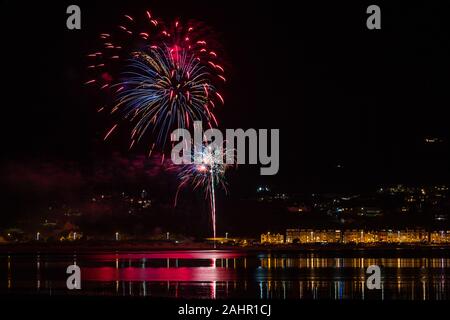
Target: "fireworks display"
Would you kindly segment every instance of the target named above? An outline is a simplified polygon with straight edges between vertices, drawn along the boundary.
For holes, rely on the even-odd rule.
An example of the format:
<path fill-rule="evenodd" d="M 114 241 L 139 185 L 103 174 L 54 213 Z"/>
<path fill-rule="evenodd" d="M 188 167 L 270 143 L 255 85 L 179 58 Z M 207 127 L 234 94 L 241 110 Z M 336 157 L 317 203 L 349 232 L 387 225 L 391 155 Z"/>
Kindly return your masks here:
<path fill-rule="evenodd" d="M 225 80 L 224 69 L 218 62 L 218 53 L 209 49 L 207 41 L 200 37 L 203 33 L 192 23 L 182 24 L 179 20 L 166 24 L 162 21 L 153 17 L 147 10 L 139 19 L 125 14 L 114 33 L 100 33 L 101 47 L 98 51 L 88 54 L 90 61 L 88 68 L 93 70 L 93 76 L 85 84 L 98 87 L 111 100 L 111 113 L 119 113 L 122 120 L 129 120 L 132 124 L 130 135 L 130 149 L 149 131 L 153 136 L 148 143 L 151 152 L 155 146 L 163 150 L 167 143 L 170 131 L 176 128 L 189 128 L 194 120 L 201 121 L 211 128 L 218 125 L 214 110 L 217 104 L 224 104 L 224 99 L 217 89 Z M 119 125 L 120 120 L 107 131 L 104 137 L 105 141 Z M 105 110 L 103 105 L 98 111 Z"/>
<path fill-rule="evenodd" d="M 213 230 L 213 237 L 216 238 L 216 210 L 215 197 L 216 187 L 219 186 L 226 190 L 225 173 L 230 165 L 225 163 L 225 159 L 230 156 L 234 156 L 234 151 L 223 148 L 213 148 L 210 146 L 200 146 L 198 151 L 193 153 L 192 158 L 192 164 L 187 164 L 182 167 L 178 174 L 180 181 L 177 193 L 182 188 L 187 185 L 191 185 L 195 189 L 202 189 L 205 193 L 206 199 L 210 201 L 211 215 Z M 177 200 L 177 196 L 175 197 L 175 204 Z"/>
<path fill-rule="evenodd" d="M 130 136 L 130 149 L 149 132 L 149 156 L 156 147 L 164 153 L 171 131 L 178 128 L 190 129 L 194 121 L 203 121 L 210 129 L 219 125 L 214 112 L 217 104 L 223 104 L 225 100 L 217 88 L 226 81 L 223 68 L 218 62 L 218 53 L 210 49 L 200 26 L 192 23 L 182 23 L 177 20 L 167 24 L 147 11 L 137 18 L 127 15 L 122 16 L 122 21 L 114 32 L 100 34 L 101 45 L 100 49 L 87 55 L 90 60 L 88 68 L 94 75 L 84 83 L 96 87 L 107 96 L 105 104 L 110 106 L 111 113 L 120 115 L 119 120 L 108 129 L 104 137 L 105 141 L 120 125 L 121 121 L 128 120 L 132 125 Z M 223 160 L 224 150 L 201 147 L 199 152 L 193 154 L 194 164 L 178 166 L 177 170 L 180 183 L 175 198 L 175 203 L 179 189 L 190 184 L 195 189 L 203 189 L 210 204 L 214 239 L 216 235 L 216 218 L 215 189 L 219 186 L 225 187 L 224 175 L 227 167 Z M 106 106 L 101 106 L 98 111 L 104 111 Z"/>

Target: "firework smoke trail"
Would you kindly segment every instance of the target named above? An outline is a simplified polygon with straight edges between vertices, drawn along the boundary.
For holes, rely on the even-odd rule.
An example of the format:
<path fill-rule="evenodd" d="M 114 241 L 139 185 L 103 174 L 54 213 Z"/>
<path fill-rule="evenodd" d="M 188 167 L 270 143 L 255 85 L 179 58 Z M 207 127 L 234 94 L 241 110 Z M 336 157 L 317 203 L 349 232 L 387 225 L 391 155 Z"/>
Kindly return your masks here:
<path fill-rule="evenodd" d="M 211 128 L 218 125 L 214 112 L 216 105 L 225 103 L 223 97 L 217 88 L 226 81 L 223 67 L 217 62 L 219 58 L 216 50 L 211 50 L 207 42 L 208 36 L 200 24 L 190 23 L 183 23 L 178 20 L 168 23 L 154 17 L 148 10 L 136 17 L 124 15 L 115 31 L 100 34 L 100 48 L 87 56 L 90 60 L 88 68 L 93 74 L 85 83 L 96 88 L 105 93 L 104 101 L 98 111 L 104 111 L 111 107 L 111 113 L 119 113 L 119 119 L 106 133 L 104 140 L 108 139 L 124 119 L 133 123 L 130 135 L 130 149 L 148 133 L 154 137 L 149 145 L 149 155 L 156 146 L 164 152 L 171 129 L 180 128 L 189 128 L 194 121 L 201 121 Z"/>
<path fill-rule="evenodd" d="M 211 207 L 212 219 L 213 231 L 214 245 L 214 249 L 216 246 L 215 240 L 216 238 L 216 214 L 215 197 L 214 178 L 214 173 L 212 167 L 210 171 L 211 179 Z"/>

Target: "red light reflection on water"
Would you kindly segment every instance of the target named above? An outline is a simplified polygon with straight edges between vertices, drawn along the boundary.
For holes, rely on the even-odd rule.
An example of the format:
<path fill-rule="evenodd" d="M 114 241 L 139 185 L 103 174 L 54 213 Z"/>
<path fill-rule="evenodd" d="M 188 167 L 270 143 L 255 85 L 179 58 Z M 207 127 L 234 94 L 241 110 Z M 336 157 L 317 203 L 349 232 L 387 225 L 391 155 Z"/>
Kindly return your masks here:
<path fill-rule="evenodd" d="M 118 269 L 111 267 L 96 267 L 92 268 L 82 268 L 83 280 L 90 281 L 182 281 L 196 281 L 200 282 L 217 281 L 230 281 L 235 279 L 235 270 L 215 267 L 189 267 L 167 268 L 149 268 L 129 267 Z"/>
<path fill-rule="evenodd" d="M 86 267 L 82 269 L 84 281 L 154 281 L 205 282 L 230 281 L 236 279 L 236 270 L 231 268 L 217 267 L 216 259 L 230 259 L 239 257 L 245 255 L 241 253 L 231 252 L 205 251 L 191 252 L 155 252 L 149 253 L 113 254 L 95 255 L 95 261 L 100 259 L 110 261 L 121 259 L 125 260 L 142 259 L 150 260 L 155 259 L 180 259 L 203 260 L 210 260 L 210 266 L 187 266 L 147 267 L 148 266 L 140 267 L 131 266 L 119 268 L 116 262 L 116 266 Z"/>
<path fill-rule="evenodd" d="M 120 252 L 114 253 L 97 254 L 92 257 L 98 261 L 104 260 L 127 259 L 171 259 L 227 259 L 236 258 L 240 257 L 245 256 L 245 253 L 239 252 L 226 251 L 210 250 L 205 250 L 201 251 L 163 251 L 143 252 L 121 253 Z"/>

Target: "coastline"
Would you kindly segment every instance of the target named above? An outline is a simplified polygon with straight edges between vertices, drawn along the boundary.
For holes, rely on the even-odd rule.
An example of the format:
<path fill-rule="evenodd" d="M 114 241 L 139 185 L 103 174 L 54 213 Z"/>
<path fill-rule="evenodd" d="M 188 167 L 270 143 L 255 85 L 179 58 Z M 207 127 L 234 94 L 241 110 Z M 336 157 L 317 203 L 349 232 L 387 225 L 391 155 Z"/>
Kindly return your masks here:
<path fill-rule="evenodd" d="M 280 245 L 267 245 L 235 246 L 220 244 L 215 247 L 211 244 L 207 243 L 191 243 L 185 244 L 165 242 L 148 243 L 142 242 L 88 242 L 66 243 L 40 243 L 31 242 L 27 243 L 7 243 L 0 244 L 0 254 L 55 253 L 77 252 L 82 253 L 109 251 L 115 251 L 119 252 L 126 251 L 220 251 L 231 251 L 253 253 L 263 252 L 268 253 L 311 253 L 315 252 L 322 253 L 340 253 L 344 254 L 361 252 L 378 254 L 395 253 L 431 253 L 436 252 L 450 254 L 450 245 L 434 244 L 370 244 L 324 244 Z"/>

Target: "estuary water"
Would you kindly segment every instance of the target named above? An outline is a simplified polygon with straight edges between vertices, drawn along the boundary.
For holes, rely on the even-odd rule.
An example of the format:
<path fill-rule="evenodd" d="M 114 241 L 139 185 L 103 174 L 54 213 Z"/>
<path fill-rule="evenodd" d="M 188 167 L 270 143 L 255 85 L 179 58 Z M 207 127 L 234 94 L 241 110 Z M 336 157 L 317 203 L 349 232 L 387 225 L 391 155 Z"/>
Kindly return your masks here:
<path fill-rule="evenodd" d="M 449 249 L 424 253 L 398 250 L 374 253 L 369 250 L 357 250 L 349 252 L 284 252 L 228 250 L 132 251 L 120 251 L 15 254 L 0 253 L 0 294 L 73 295 L 96 296 L 136 296 L 176 298 L 233 299 L 240 298 L 265 299 L 362 300 L 450 300 L 450 258 Z M 381 269 L 381 290 L 369 290 L 366 285 L 366 268 L 371 265 L 378 265 Z M 81 290 L 68 290 L 66 284 L 68 265 L 79 265 L 81 272 Z"/>

